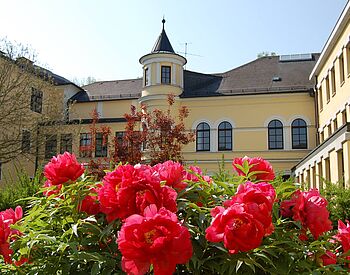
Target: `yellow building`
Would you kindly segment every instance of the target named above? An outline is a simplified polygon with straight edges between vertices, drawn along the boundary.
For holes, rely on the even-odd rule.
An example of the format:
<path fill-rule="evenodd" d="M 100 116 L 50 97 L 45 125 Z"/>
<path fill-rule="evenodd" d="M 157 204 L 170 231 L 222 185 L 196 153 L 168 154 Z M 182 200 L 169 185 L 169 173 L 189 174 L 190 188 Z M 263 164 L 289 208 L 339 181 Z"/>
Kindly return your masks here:
<path fill-rule="evenodd" d="M 67 120 L 63 121 L 58 129 L 56 124 L 41 126 L 38 133 L 51 135 L 45 145 L 38 148 L 36 157 L 41 165 L 47 162 L 51 156 L 57 153 L 67 151 L 75 153 L 81 162 L 86 162 L 90 159 L 105 158 L 112 153 L 107 146 L 103 145 L 101 133 L 96 135 L 96 140 L 92 141 L 90 132 L 92 111 L 96 109 L 99 115 L 98 126 L 109 126 L 112 132 L 112 137 L 122 137 L 126 122 L 124 114 L 129 113 L 131 104 L 138 107 L 143 103 L 151 110 L 155 108 L 164 108 L 168 94 L 175 94 L 175 109 L 186 105 L 191 113 L 186 121 L 186 129 L 196 132 L 196 141 L 182 148 L 185 164 L 196 164 L 211 173 L 217 171 L 219 164 L 223 158 L 229 170 L 233 157 L 252 156 L 260 156 L 270 161 L 275 170 L 285 175 L 291 175 L 293 167 L 299 182 L 310 181 L 312 186 L 319 186 L 318 174 L 334 182 L 344 178 L 347 185 L 350 177 L 350 149 L 347 119 L 349 118 L 348 76 L 350 72 L 349 21 L 350 12 L 348 3 L 321 54 L 313 53 L 262 57 L 226 72 L 211 74 L 189 71 L 183 67 L 188 60 L 175 52 L 165 31 L 164 26 L 151 52 L 141 57 L 140 62 L 143 73 L 143 78 L 108 81 L 99 81 L 80 88 L 67 81 L 60 86 L 64 95 L 62 102 L 67 112 Z M 94 152 L 81 152 L 81 148 L 90 145 L 95 142 Z"/>
<path fill-rule="evenodd" d="M 163 28 L 151 52 L 140 58 L 144 78 L 126 80 L 100 81 L 83 87 L 84 91 L 80 92 L 70 99 L 75 102 L 72 108 L 71 120 L 79 120 L 83 123 L 81 135 L 73 137 L 73 152 L 79 155 L 78 147 L 93 143 L 89 134 L 89 120 L 92 110 L 96 109 L 100 117 L 99 123 L 110 127 L 114 136 L 122 135 L 125 125 L 124 114 L 129 112 L 131 105 L 138 106 L 142 103 L 147 105 L 149 109 L 166 107 L 167 95 L 172 94 L 176 96 L 176 107 L 187 106 L 191 114 L 186 121 L 186 129 L 196 132 L 196 142 L 184 147 L 183 154 L 186 164 L 195 163 L 209 172 L 216 172 L 223 155 L 229 169 L 233 157 L 250 156 L 260 156 L 269 160 L 277 171 L 287 175 L 291 174 L 291 168 L 315 147 L 316 133 L 315 126 L 313 80 L 309 80 L 308 76 L 316 63 L 319 54 L 306 54 L 262 57 L 242 66 L 220 74 L 206 74 L 185 70 L 186 59 L 174 51 L 164 29 L 164 20 Z M 102 157 L 108 155 L 107 148 L 102 151 L 100 146 L 91 155 Z M 82 154 L 80 160 L 84 162 L 88 160 Z M 100 143 L 101 135 L 96 143 Z"/>
<path fill-rule="evenodd" d="M 16 180 L 15 174 L 20 170 L 27 173 L 32 176 L 42 158 L 39 148 L 55 140 L 55 135 L 51 135 L 47 132 L 40 130 L 46 125 L 53 125 L 57 128 L 61 125 L 68 114 L 66 112 L 68 100 L 76 93 L 83 89 L 64 78 L 55 74 L 50 71 L 36 65 L 30 60 L 22 56 L 14 56 L 12 52 L 8 51 L 6 52 L 0 52 L 0 157 L 0 183 L 9 182 Z"/>
<path fill-rule="evenodd" d="M 350 86 L 350 2 L 348 2 L 337 22 L 325 45 L 317 62 L 311 73 L 309 79 L 316 81 L 316 92 L 317 98 L 315 110 L 316 117 L 317 137 L 317 145 L 312 152 L 305 156 L 301 162 L 296 165 L 295 169 L 295 173 L 300 183 L 305 182 L 309 183 L 311 187 L 322 188 L 324 183 L 323 179 L 333 182 L 341 182 L 345 187 L 350 187 L 350 123 L 349 125 Z"/>

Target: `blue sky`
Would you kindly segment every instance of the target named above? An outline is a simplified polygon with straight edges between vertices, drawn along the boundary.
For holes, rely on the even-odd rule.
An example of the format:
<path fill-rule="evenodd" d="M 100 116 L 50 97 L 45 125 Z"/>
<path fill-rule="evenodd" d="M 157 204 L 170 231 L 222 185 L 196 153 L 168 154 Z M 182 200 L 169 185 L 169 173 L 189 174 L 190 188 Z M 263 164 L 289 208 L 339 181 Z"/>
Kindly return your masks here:
<path fill-rule="evenodd" d="M 163 0 L 138 1 L 134 0 L 123 1 L 103 0 L 57 0 L 53 1 L 35 0 L 28 1 L 24 0 L 0 0 L 0 37 L 30 45 L 38 54 L 39 62 L 55 72 L 69 79 L 92 76 L 100 80 L 124 79 L 140 77 L 143 73 L 138 61 L 141 56 L 150 52 L 161 30 L 161 21 L 164 14 L 166 21 L 166 31 L 175 51 L 184 52 L 184 42 L 189 43 L 187 52 L 195 55 L 188 55 L 187 69 L 205 73 L 224 72 L 255 59 L 258 53 L 264 51 L 271 51 L 282 54 L 317 52 L 321 50 L 347 1 L 341 0 L 221 0 L 214 1 L 184 0 L 169 1 Z"/>

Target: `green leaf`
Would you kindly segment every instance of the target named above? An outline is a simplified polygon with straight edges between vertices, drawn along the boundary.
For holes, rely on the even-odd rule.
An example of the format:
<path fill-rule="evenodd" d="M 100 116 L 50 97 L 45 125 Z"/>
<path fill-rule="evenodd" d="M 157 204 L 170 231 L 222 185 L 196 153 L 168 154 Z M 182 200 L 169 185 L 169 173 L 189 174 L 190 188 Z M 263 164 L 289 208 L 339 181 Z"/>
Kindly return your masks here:
<path fill-rule="evenodd" d="M 243 261 L 239 260 L 238 260 L 237 259 L 236 270 L 236 274 L 242 265 L 243 263 Z"/>

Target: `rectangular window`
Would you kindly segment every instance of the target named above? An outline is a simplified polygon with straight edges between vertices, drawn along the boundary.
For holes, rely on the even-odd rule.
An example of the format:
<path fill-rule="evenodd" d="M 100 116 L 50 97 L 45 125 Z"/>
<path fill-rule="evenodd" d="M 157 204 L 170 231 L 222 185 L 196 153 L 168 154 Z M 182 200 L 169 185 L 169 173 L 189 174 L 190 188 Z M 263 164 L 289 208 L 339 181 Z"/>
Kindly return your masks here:
<path fill-rule="evenodd" d="M 332 133 L 331 125 L 328 125 L 328 137 L 330 137 Z"/>
<path fill-rule="evenodd" d="M 347 67 L 347 74 L 350 75 L 350 44 L 348 44 L 346 48 L 346 54 L 347 52 L 346 56 L 347 60 L 346 59 Z"/>
<path fill-rule="evenodd" d="M 95 153 L 95 157 L 106 157 L 107 155 L 107 135 L 104 136 L 103 133 L 96 133 Z"/>
<path fill-rule="evenodd" d="M 65 151 L 66 152 L 72 153 L 72 134 L 63 134 L 61 135 L 60 146 L 60 152 L 62 155 Z"/>
<path fill-rule="evenodd" d="M 29 153 L 30 151 L 30 141 L 31 143 L 30 138 L 31 140 L 30 136 L 30 132 L 27 130 L 23 130 L 22 133 L 22 143 L 21 148 L 23 153 Z"/>
<path fill-rule="evenodd" d="M 321 85 L 318 90 L 319 99 L 319 103 L 320 111 L 324 110 L 323 109 L 323 98 L 322 91 L 323 93 L 322 89 L 322 85 Z"/>
<path fill-rule="evenodd" d="M 50 158 L 56 155 L 57 153 L 57 139 L 56 135 L 48 135 L 46 136 L 45 149 L 45 158 Z"/>
<path fill-rule="evenodd" d="M 332 67 L 331 72 L 331 81 L 332 95 L 333 97 L 336 93 L 336 85 L 335 76 L 335 72 L 334 67 Z"/>
<path fill-rule="evenodd" d="M 342 123 L 343 125 L 347 123 L 347 114 L 345 109 L 342 113 Z"/>
<path fill-rule="evenodd" d="M 147 68 L 145 68 L 144 73 L 144 78 L 145 76 L 144 82 L 144 86 L 148 86 L 149 84 L 149 69 Z"/>
<path fill-rule="evenodd" d="M 35 112 L 40 113 L 42 112 L 42 105 L 43 95 L 42 91 L 38 90 L 39 89 L 32 88 L 31 101 L 31 110 Z"/>
<path fill-rule="evenodd" d="M 320 142 L 321 144 L 324 140 L 324 134 L 323 130 L 320 134 Z"/>
<path fill-rule="evenodd" d="M 318 167 L 318 171 L 319 185 L 319 190 L 322 190 L 323 188 L 323 179 L 322 164 L 322 159 L 321 162 L 320 161 L 317 165 Z"/>
<path fill-rule="evenodd" d="M 334 122 L 333 120 L 333 124 L 334 132 L 338 129 L 338 127 L 337 118 L 335 118 Z"/>
<path fill-rule="evenodd" d="M 120 146 L 123 144 L 123 139 L 125 135 L 125 132 L 116 132 L 115 135 L 117 144 Z"/>
<path fill-rule="evenodd" d="M 330 162 L 329 158 L 326 158 L 325 161 L 325 178 L 327 182 L 329 182 L 331 178 Z"/>
<path fill-rule="evenodd" d="M 171 67 L 169 66 L 161 66 L 161 83 L 164 84 L 170 84 L 171 82 Z"/>
<path fill-rule="evenodd" d="M 340 83 L 343 83 L 345 80 L 344 62 L 344 58 L 342 53 L 339 58 L 339 67 L 340 79 Z"/>
<path fill-rule="evenodd" d="M 92 155 L 92 143 L 91 134 L 89 133 L 81 133 L 80 136 L 80 144 L 79 151 L 80 157 L 91 157 Z"/>
<path fill-rule="evenodd" d="M 328 74 L 325 80 L 326 84 L 326 90 L 327 104 L 330 100 L 330 85 L 329 80 L 329 76 Z"/>

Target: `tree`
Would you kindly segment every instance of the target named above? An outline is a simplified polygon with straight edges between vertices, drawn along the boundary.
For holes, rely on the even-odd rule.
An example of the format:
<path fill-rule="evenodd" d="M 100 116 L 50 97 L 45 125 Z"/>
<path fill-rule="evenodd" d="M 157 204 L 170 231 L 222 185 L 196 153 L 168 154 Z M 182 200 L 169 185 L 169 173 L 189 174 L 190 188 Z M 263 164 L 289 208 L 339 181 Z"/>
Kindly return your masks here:
<path fill-rule="evenodd" d="M 29 47 L 14 43 L 2 38 L 0 41 L 0 140 L 0 163 L 6 163 L 16 158 L 20 155 L 25 155 L 30 159 L 37 154 L 39 143 L 44 141 L 39 141 L 39 126 L 62 120 L 63 116 L 63 91 L 56 89 L 54 85 L 51 72 L 41 67 L 34 64 L 36 55 Z"/>
<path fill-rule="evenodd" d="M 111 129 L 107 126 L 97 127 L 98 115 L 95 109 L 91 114 L 92 122 L 90 129 L 91 143 L 88 147 L 80 148 L 80 152 L 86 151 L 93 152 L 96 145 L 95 138 L 97 133 L 102 133 L 104 142 L 111 152 L 108 158 L 100 159 L 92 158 L 92 153 L 89 166 L 91 171 L 96 175 L 100 175 L 98 167 L 105 168 L 107 162 L 111 162 L 115 164 L 120 162 L 133 164 L 142 163 L 148 163 L 152 165 L 169 160 L 181 162 L 183 160 L 181 151 L 184 145 L 194 141 L 194 132 L 188 132 L 185 128 L 185 120 L 189 114 L 188 108 L 184 106 L 178 109 L 177 117 L 173 117 L 172 112 L 174 109 L 174 95 L 168 96 L 168 106 L 166 111 L 155 109 L 150 113 L 145 105 L 141 105 L 141 110 L 137 111 L 135 106 L 131 106 L 131 112 L 124 115 L 126 122 L 125 130 L 123 136 L 115 137 L 111 137 Z"/>
<path fill-rule="evenodd" d="M 91 76 L 89 76 L 85 78 L 78 78 L 74 77 L 72 80 L 72 82 L 79 86 L 83 86 L 91 84 L 97 81 L 95 77 Z"/>

